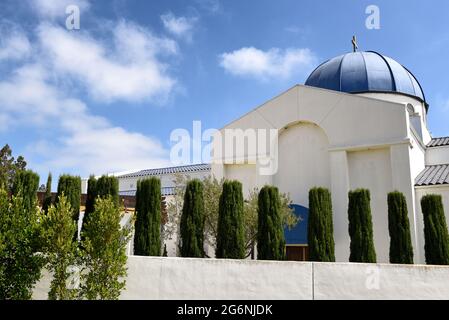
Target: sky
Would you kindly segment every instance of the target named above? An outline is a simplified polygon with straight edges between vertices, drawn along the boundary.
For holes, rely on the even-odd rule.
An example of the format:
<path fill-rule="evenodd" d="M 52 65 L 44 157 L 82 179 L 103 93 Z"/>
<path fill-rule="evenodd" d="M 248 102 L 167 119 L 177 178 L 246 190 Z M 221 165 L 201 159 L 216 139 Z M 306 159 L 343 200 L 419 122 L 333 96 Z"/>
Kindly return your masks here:
<path fill-rule="evenodd" d="M 371 1 L 227 0 L 167 0 L 163 1 L 121 0 L 0 0 L 0 145 L 9 144 L 15 156 L 23 155 L 31 169 L 39 173 L 43 184 L 49 171 L 56 177 L 63 172 L 84 177 L 94 174 L 170 166 L 171 132 L 179 127 L 192 132 L 192 121 L 201 121 L 202 130 L 221 127 L 296 84 L 303 84 L 312 70 L 323 61 L 352 50 L 351 37 L 357 35 L 359 50 L 374 50 L 393 58 L 411 70 L 422 86 L 430 107 L 428 116 L 429 126 L 433 136 L 449 136 L 449 1 Z M 80 28 L 71 30 L 66 28 L 67 5 L 76 5 L 80 10 Z M 379 7 L 380 29 L 367 29 L 365 22 L 369 15 L 365 11 L 370 4 Z"/>

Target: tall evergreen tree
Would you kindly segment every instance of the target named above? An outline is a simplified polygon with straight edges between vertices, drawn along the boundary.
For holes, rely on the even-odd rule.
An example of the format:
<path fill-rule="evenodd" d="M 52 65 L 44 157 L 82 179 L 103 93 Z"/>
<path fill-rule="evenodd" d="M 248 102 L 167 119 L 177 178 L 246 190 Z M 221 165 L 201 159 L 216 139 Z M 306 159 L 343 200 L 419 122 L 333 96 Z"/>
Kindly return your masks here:
<path fill-rule="evenodd" d="M 56 203 L 61 199 L 63 194 L 69 203 L 72 211 L 72 216 L 73 220 L 77 222 L 79 218 L 80 207 L 81 195 L 81 178 L 78 176 L 65 175 L 61 175 L 59 178 L 57 192 L 57 196 Z"/>
<path fill-rule="evenodd" d="M 370 192 L 366 189 L 358 189 L 349 192 L 348 216 L 349 220 L 349 234 L 351 239 L 350 246 L 350 253 L 349 262 L 357 262 L 376 263 L 376 254 L 374 244 L 372 218 L 370 204 Z"/>
<path fill-rule="evenodd" d="M 12 194 L 22 198 L 24 208 L 26 212 L 32 212 L 37 206 L 37 192 L 39 185 L 39 176 L 35 173 L 30 170 L 21 170 L 16 173 L 14 179 L 12 190 Z"/>
<path fill-rule="evenodd" d="M 309 191 L 309 206 L 308 229 L 308 237 L 309 259 L 311 261 L 335 262 L 335 248 L 333 230 L 332 205 L 331 195 L 328 189 L 322 188 L 314 188 Z"/>
<path fill-rule="evenodd" d="M 390 249 L 389 253 L 390 259 L 390 263 L 407 264 L 413 264 L 413 250 L 411 238 L 408 214 L 406 199 L 404 195 L 400 192 L 396 191 L 389 193 L 387 198 L 388 204 L 388 220 L 390 239 Z"/>
<path fill-rule="evenodd" d="M 181 238 L 180 253 L 182 257 L 204 257 L 204 230 L 205 220 L 204 209 L 203 186 L 202 182 L 197 179 L 188 182 L 185 190 L 183 206 L 180 225 L 180 234 Z"/>
<path fill-rule="evenodd" d="M 139 180 L 137 184 L 136 199 L 136 216 L 134 242 L 134 255 L 151 256 L 161 256 L 161 184 L 159 179 L 155 177 L 151 177 L 143 180 Z"/>
<path fill-rule="evenodd" d="M 285 242 L 283 226 L 281 214 L 281 203 L 278 188 L 271 186 L 264 186 L 260 191 L 258 197 L 258 221 L 257 244 L 257 258 L 260 260 L 285 260 Z"/>
<path fill-rule="evenodd" d="M 87 189 L 86 201 L 85 208 L 85 217 L 94 211 L 95 201 L 97 197 L 97 180 L 95 176 L 91 175 L 88 180 Z"/>
<path fill-rule="evenodd" d="M 424 218 L 425 251 L 426 263 L 436 265 L 449 265 L 449 239 L 447 225 L 445 217 L 441 195 L 429 194 L 421 198 L 421 206 Z"/>
<path fill-rule="evenodd" d="M 43 201 L 42 208 L 43 212 L 47 213 L 50 206 L 51 206 L 52 202 L 52 195 L 51 191 L 52 181 L 52 175 L 50 172 L 47 179 L 45 194 Z"/>
<path fill-rule="evenodd" d="M 245 257 L 245 243 L 243 223 L 243 201 L 242 184 L 238 181 L 226 181 L 223 183 L 223 187 L 219 202 L 219 212 L 217 230 L 217 239 L 216 258 L 242 259 Z"/>
<path fill-rule="evenodd" d="M 117 178 L 113 176 L 109 176 L 103 175 L 97 180 L 95 185 L 96 191 L 96 197 L 103 199 L 110 197 L 115 205 L 119 207 L 119 183 Z"/>

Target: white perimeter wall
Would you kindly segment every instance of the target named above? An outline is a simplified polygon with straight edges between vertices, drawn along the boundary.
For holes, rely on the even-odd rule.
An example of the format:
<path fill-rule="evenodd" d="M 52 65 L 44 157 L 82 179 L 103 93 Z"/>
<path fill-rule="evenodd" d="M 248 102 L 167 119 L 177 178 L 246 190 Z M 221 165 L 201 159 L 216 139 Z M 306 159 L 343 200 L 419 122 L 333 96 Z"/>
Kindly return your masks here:
<path fill-rule="evenodd" d="M 284 262 L 214 259 L 144 257 L 130 256 L 128 260 L 128 269 L 127 288 L 122 292 L 121 299 L 217 299 L 221 300 L 232 299 L 287 299 L 291 300 L 306 299 L 447 299 L 449 295 L 449 267 L 439 266 L 406 266 L 387 264 Z M 46 300 L 50 279 L 47 273 L 36 287 L 32 298 Z"/>

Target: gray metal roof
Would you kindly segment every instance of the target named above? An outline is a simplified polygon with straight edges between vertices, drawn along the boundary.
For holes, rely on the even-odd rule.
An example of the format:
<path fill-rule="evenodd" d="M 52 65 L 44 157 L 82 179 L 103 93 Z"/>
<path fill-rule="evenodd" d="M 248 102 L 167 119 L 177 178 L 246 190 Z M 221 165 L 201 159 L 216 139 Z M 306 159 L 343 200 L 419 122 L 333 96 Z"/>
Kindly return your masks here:
<path fill-rule="evenodd" d="M 174 195 L 175 193 L 175 188 L 173 187 L 162 187 L 161 190 L 161 195 L 164 196 Z M 125 191 L 120 191 L 119 194 L 121 196 L 135 196 L 136 194 L 136 190 L 127 190 Z"/>
<path fill-rule="evenodd" d="M 449 146 L 449 137 L 440 137 L 438 138 L 432 138 L 432 139 L 427 145 L 427 147 L 434 147 L 445 146 Z"/>
<path fill-rule="evenodd" d="M 415 186 L 427 186 L 442 185 L 449 184 L 449 164 L 445 164 L 441 165 L 435 165 L 427 166 L 418 176 L 415 180 Z"/>
<path fill-rule="evenodd" d="M 122 178 L 136 177 L 153 176 L 158 176 L 168 174 L 181 173 L 204 172 L 212 170 L 210 164 L 196 164 L 194 165 L 190 165 L 170 167 L 153 169 L 149 169 L 143 170 L 136 172 L 122 175 L 117 177 Z"/>

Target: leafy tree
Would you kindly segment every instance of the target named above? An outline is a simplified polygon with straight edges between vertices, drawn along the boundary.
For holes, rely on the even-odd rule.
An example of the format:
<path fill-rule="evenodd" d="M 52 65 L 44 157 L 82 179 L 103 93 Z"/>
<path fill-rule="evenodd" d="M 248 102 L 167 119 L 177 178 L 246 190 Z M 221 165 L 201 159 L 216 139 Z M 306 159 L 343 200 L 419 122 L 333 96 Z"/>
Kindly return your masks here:
<path fill-rule="evenodd" d="M 204 209 L 203 186 L 201 180 L 195 179 L 188 182 L 184 197 L 183 209 L 181 218 L 180 233 L 181 239 L 180 252 L 182 257 L 204 257 L 204 224 L 205 222 Z"/>
<path fill-rule="evenodd" d="M 259 260 L 285 260 L 285 241 L 281 213 L 281 203 L 278 188 L 273 186 L 264 186 L 259 193 L 258 202 L 258 225 L 257 248 L 257 255 Z"/>
<path fill-rule="evenodd" d="M 333 231 L 332 204 L 331 195 L 328 189 L 322 188 L 312 188 L 309 192 L 309 208 L 308 231 L 309 260 L 312 261 L 335 262 L 335 248 Z"/>
<path fill-rule="evenodd" d="M 155 177 L 138 180 L 136 195 L 136 216 L 134 242 L 134 255 L 153 256 L 161 256 L 161 250 L 161 187 L 160 180 Z"/>
<path fill-rule="evenodd" d="M 44 196 L 42 208 L 43 212 L 47 213 L 52 203 L 52 195 L 51 191 L 52 181 L 52 175 L 53 174 L 49 173 L 47 180 L 45 192 L 45 196 Z"/>
<path fill-rule="evenodd" d="M 0 189 L 4 188 L 3 189 L 7 191 L 11 191 L 15 175 L 18 171 L 22 171 L 26 169 L 27 164 L 23 156 L 19 156 L 16 161 L 12 155 L 12 151 L 9 145 L 7 143 L 0 151 Z"/>
<path fill-rule="evenodd" d="M 59 178 L 57 192 L 57 197 L 56 201 L 62 198 L 63 193 L 70 204 L 72 212 L 72 219 L 76 222 L 78 222 L 80 209 L 81 193 L 81 178 L 78 176 L 65 175 L 61 175 Z"/>
<path fill-rule="evenodd" d="M 121 291 L 125 286 L 125 280 L 127 273 L 126 263 L 127 261 L 126 248 L 127 244 L 130 239 L 130 228 L 126 227 L 121 227 L 120 222 L 123 217 L 122 210 L 116 205 L 115 201 L 111 196 L 105 199 L 99 198 L 96 202 L 95 209 L 87 223 L 84 233 L 83 269 L 81 273 L 81 287 L 82 295 L 89 299 L 96 299 L 109 300 L 118 299 Z"/>
<path fill-rule="evenodd" d="M 74 267 L 76 263 L 77 253 L 77 243 L 73 240 L 73 234 L 77 231 L 77 226 L 75 222 L 72 218 L 72 211 L 69 203 L 63 193 L 57 203 L 56 207 L 52 206 L 48 207 L 48 213 L 42 217 L 43 241 L 43 250 L 46 256 L 47 268 L 53 275 L 48 296 L 52 300 L 67 300 L 77 298 L 77 289 L 67 287 L 67 282 L 75 273 L 69 269 Z M 70 286 L 74 286 L 72 282 Z"/>
<path fill-rule="evenodd" d="M 374 246 L 373 233 L 372 219 L 370 205 L 370 192 L 366 189 L 359 189 L 349 192 L 348 216 L 349 218 L 349 234 L 351 239 L 350 246 L 350 253 L 349 262 L 357 262 L 376 263 L 376 254 Z"/>
<path fill-rule="evenodd" d="M 44 263 L 42 255 L 38 253 L 40 251 L 39 244 L 39 226 L 38 222 L 39 216 L 37 205 L 37 200 L 30 210 L 21 196 L 13 196 L 9 201 L 6 191 L 0 189 L 0 300 L 20 300 L 31 299 L 32 295 L 32 290 L 36 282 L 40 279 L 41 273 L 41 269 Z"/>
<path fill-rule="evenodd" d="M 243 201 L 242 184 L 237 181 L 225 181 L 223 185 L 223 190 L 219 202 L 219 211 L 216 256 L 218 258 L 243 259 L 245 256 L 245 244 L 243 222 Z"/>
<path fill-rule="evenodd" d="M 404 195 L 400 192 L 397 191 L 389 193 L 387 198 L 388 202 L 388 217 L 390 240 L 390 252 L 389 250 L 390 263 L 407 264 L 413 264 L 413 250 L 411 238 L 408 214 L 406 199 Z"/>
<path fill-rule="evenodd" d="M 436 265 L 449 265 L 449 238 L 446 220 L 445 217 L 441 195 L 430 194 L 422 197 L 421 202 L 421 206 L 424 218 L 425 251 L 426 263 Z"/>
<path fill-rule="evenodd" d="M 21 196 L 24 207 L 26 213 L 30 212 L 34 212 L 37 205 L 37 191 L 39 184 L 39 176 L 35 173 L 30 170 L 25 171 L 21 170 L 15 174 L 13 186 L 12 190 L 12 194 L 20 198 Z"/>

